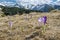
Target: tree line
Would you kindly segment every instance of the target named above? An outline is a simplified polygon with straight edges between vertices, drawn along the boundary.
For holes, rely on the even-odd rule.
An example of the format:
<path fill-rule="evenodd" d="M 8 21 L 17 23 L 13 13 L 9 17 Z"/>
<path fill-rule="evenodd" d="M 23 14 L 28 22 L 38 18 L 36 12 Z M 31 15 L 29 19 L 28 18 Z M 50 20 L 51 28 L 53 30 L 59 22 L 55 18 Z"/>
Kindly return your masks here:
<path fill-rule="evenodd" d="M 5 6 L 0 6 L 1 7 L 3 12 L 4 12 L 5 15 L 12 15 L 19 14 L 20 15 L 24 13 L 29 14 L 31 12 L 41 12 L 43 11 L 31 10 L 22 8 L 14 7 L 5 7 L 7 6 L 3 7 Z M 50 9 L 52 10 L 51 7 Z"/>

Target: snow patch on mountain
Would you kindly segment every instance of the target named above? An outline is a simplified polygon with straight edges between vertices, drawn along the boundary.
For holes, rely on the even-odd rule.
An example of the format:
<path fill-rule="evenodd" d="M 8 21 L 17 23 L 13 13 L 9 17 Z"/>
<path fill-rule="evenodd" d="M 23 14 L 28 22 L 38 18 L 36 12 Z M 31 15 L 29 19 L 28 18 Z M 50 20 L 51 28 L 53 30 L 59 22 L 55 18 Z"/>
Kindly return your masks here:
<path fill-rule="evenodd" d="M 53 8 L 55 4 L 56 5 L 60 4 L 60 1 L 59 3 L 60 0 L 20 0 L 16 0 L 16 3 L 21 6 L 27 9 L 34 9 L 32 8 L 39 6 L 37 5 L 43 5 L 44 7 L 44 4 L 51 5 Z M 40 7 L 41 7 L 42 6 L 40 6 Z"/>
<path fill-rule="evenodd" d="M 32 6 L 32 8 L 33 8 L 38 5 L 49 4 L 53 1 L 51 0 L 16 0 L 17 4 L 22 6 L 26 8 L 29 8 Z M 30 7 L 28 7 L 28 6 L 29 6 Z"/>

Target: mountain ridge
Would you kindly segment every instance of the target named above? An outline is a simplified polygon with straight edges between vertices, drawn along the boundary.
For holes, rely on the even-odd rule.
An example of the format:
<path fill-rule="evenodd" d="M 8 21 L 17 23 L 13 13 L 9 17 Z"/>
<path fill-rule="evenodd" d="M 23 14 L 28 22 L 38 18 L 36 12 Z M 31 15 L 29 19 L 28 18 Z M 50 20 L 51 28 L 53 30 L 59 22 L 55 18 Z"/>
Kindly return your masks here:
<path fill-rule="evenodd" d="M 22 0 L 15 0 L 15 2 L 11 1 L 7 1 L 5 0 L 4 2 L 0 2 L 0 5 L 5 6 L 12 7 L 16 7 L 28 9 L 33 10 L 37 10 L 41 11 L 43 9 L 44 10 L 46 9 L 44 8 L 49 9 L 49 7 L 51 7 L 55 9 L 60 9 L 60 6 L 60 5 L 57 4 L 60 4 L 60 2 L 59 0 L 55 0 L 54 2 L 51 0 L 44 0 L 46 1 L 42 0 L 43 1 L 39 0 L 29 0 L 31 1 L 25 0 L 26 1 Z M 58 5 L 59 7 L 57 7 Z M 47 6 L 46 7 L 46 5 L 47 5 Z M 47 11 L 48 11 L 48 10 L 47 9 Z"/>

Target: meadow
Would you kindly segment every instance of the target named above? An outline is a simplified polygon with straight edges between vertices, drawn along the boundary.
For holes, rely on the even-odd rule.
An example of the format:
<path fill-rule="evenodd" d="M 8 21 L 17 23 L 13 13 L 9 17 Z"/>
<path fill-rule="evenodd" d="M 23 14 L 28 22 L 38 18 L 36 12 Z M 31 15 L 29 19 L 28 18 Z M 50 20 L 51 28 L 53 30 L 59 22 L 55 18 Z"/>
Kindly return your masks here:
<path fill-rule="evenodd" d="M 51 12 L 47 13 L 49 12 L 45 13 L 35 12 L 30 12 L 32 13 L 19 15 L 18 14 L 11 16 L 1 16 L 2 14 L 0 16 L 0 40 L 60 40 L 60 12 Z M 38 22 L 38 18 L 42 17 L 43 16 L 47 16 L 47 23 L 48 24 L 44 25 Z M 9 22 L 11 21 L 12 22 L 12 26 L 10 26 Z M 44 27 L 45 27 L 45 30 L 41 28 Z M 43 31 L 44 31 L 44 32 L 43 33 Z"/>

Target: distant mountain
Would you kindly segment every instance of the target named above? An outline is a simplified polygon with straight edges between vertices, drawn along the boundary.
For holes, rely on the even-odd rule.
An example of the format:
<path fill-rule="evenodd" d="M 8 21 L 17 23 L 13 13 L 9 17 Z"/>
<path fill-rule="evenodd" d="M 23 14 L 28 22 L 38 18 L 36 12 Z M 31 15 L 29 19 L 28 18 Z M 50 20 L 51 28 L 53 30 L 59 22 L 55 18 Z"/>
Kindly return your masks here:
<path fill-rule="evenodd" d="M 60 5 L 54 5 L 54 6 L 55 9 L 59 9 L 60 11 Z"/>
<path fill-rule="evenodd" d="M 58 2 L 55 2 L 54 8 L 57 9 L 59 9 L 60 11 L 60 1 L 56 1 Z"/>
<path fill-rule="evenodd" d="M 50 5 L 44 4 L 43 5 L 39 5 L 35 6 L 32 10 L 38 10 L 39 11 L 40 10 L 42 12 L 48 12 L 54 9 L 55 8 Z"/>
<path fill-rule="evenodd" d="M 4 6 L 13 7 L 15 7 L 13 6 L 17 3 L 11 2 L 1 2 L 0 5 Z"/>
<path fill-rule="evenodd" d="M 53 9 L 60 9 L 60 0 L 1 0 L 0 3 L 0 5 L 10 7 L 16 7 L 28 9 L 33 10 L 41 11 L 45 12 L 49 11 Z"/>

